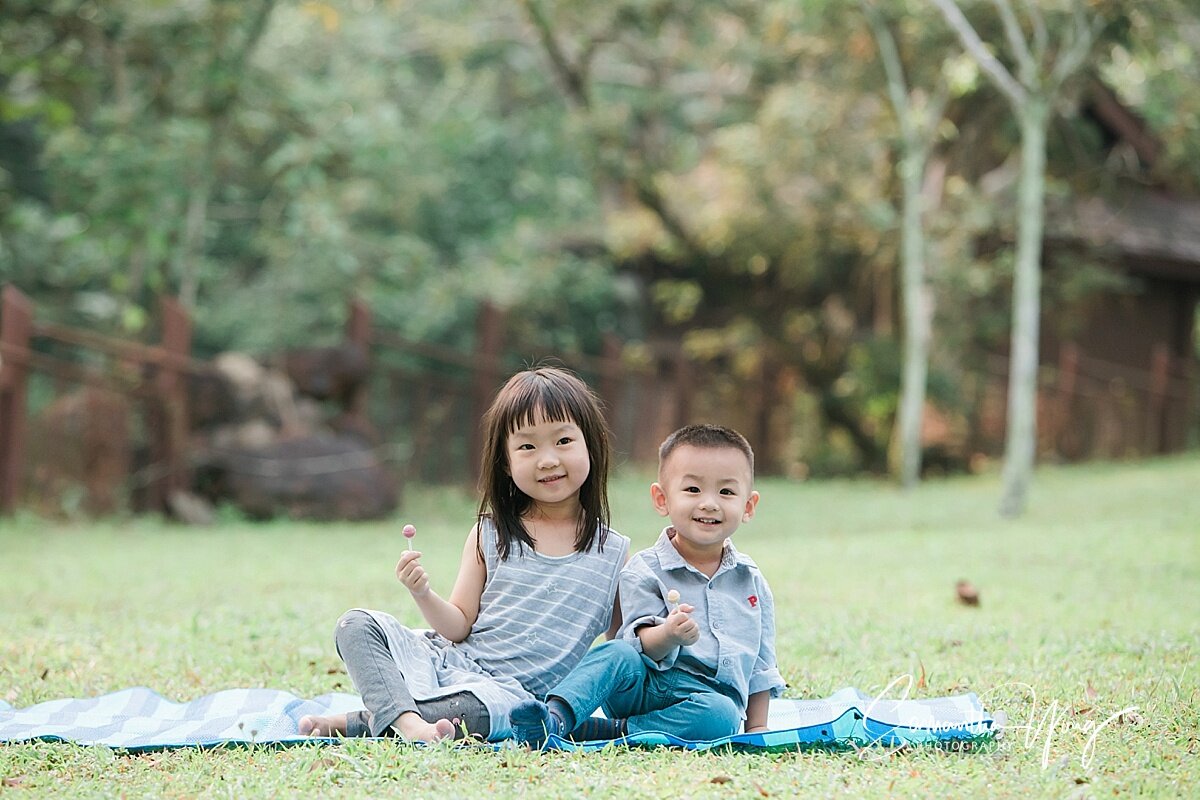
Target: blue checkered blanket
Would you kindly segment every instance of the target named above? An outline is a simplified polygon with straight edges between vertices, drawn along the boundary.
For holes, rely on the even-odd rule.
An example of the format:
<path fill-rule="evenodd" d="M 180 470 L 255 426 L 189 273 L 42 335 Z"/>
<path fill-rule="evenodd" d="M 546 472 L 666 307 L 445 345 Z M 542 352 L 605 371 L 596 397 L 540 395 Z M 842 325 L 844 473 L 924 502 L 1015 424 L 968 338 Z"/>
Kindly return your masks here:
<path fill-rule="evenodd" d="M 228 689 L 185 703 L 175 703 L 142 686 L 93 698 L 52 700 L 17 710 L 0 700 L 0 744 L 36 740 L 66 741 L 84 745 L 100 745 L 128 751 L 252 744 L 282 745 L 338 741 L 299 736 L 298 720 L 307 714 L 324 715 L 362 709 L 360 697 L 339 692 L 305 700 L 285 691 L 268 689 Z M 995 722 L 974 694 L 919 700 L 878 700 L 848 687 L 825 699 L 777 699 L 770 701 L 768 732 L 735 735 L 712 741 L 686 741 L 665 733 L 643 733 L 627 738 L 628 743 L 647 746 L 670 746 L 698 750 L 729 745 L 740 748 L 776 750 L 809 747 L 928 744 L 958 747 L 987 740 L 995 734 Z M 564 749 L 599 749 L 608 742 L 572 742 L 552 737 L 549 746 Z"/>

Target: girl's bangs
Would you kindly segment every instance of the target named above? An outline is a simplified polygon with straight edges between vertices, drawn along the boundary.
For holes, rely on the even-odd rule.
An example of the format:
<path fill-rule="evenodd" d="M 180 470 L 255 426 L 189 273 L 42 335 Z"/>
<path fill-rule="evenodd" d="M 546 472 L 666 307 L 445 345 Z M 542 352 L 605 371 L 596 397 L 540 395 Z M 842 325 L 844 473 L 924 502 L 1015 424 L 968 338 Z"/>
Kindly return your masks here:
<path fill-rule="evenodd" d="M 515 388 L 503 412 L 506 430 L 510 434 L 519 428 L 534 424 L 538 421 L 539 416 L 550 422 L 570 422 L 580 426 L 584 424 L 583 406 L 570 388 L 537 376 Z"/>

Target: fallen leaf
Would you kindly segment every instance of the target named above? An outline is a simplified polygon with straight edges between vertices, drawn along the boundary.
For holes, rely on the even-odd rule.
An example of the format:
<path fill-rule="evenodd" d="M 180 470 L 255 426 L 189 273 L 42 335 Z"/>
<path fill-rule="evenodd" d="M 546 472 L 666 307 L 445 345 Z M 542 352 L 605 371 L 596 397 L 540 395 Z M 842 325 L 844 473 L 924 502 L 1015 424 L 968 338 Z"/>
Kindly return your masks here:
<path fill-rule="evenodd" d="M 765 797 L 769 797 L 770 793 L 766 790 L 759 784 L 756 781 L 752 784 L 760 796 Z"/>
<path fill-rule="evenodd" d="M 1095 701 L 1098 695 L 1097 691 L 1091 683 L 1089 678 L 1085 687 L 1085 695 L 1089 701 Z"/>
<path fill-rule="evenodd" d="M 919 658 L 920 674 L 915 688 L 922 689 L 927 687 L 926 676 L 926 671 L 922 662 Z"/>
<path fill-rule="evenodd" d="M 718 775 L 710 779 L 709 783 L 717 784 L 721 785 L 729 783 L 733 781 L 732 777 L 725 775 Z"/>
<path fill-rule="evenodd" d="M 10 788 L 16 788 L 22 786 L 25 780 L 24 776 L 13 776 L 11 777 L 5 777 L 0 783 L 0 785 Z"/>
<path fill-rule="evenodd" d="M 42 672 L 40 675 L 40 679 L 44 681 L 47 677 L 51 670 L 47 667 Z"/>
<path fill-rule="evenodd" d="M 959 580 L 956 584 L 956 593 L 959 602 L 965 605 L 976 606 L 980 604 L 979 590 L 966 580 Z"/>

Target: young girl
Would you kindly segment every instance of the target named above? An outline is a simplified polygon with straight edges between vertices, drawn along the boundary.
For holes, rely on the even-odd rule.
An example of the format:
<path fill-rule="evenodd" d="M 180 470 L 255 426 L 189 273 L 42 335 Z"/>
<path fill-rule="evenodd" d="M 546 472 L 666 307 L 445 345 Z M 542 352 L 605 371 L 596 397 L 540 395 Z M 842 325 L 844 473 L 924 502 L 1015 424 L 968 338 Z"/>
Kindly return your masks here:
<path fill-rule="evenodd" d="M 464 734 L 495 740 L 509 737 L 508 711 L 519 702 L 542 697 L 575 666 L 599 634 L 613 638 L 621 622 L 616 595 L 617 577 L 628 556 L 629 539 L 608 528 L 607 475 L 610 455 L 607 427 L 595 396 L 581 380 L 565 370 L 543 367 L 517 373 L 505 384 L 484 417 L 483 492 L 476 523 L 466 540 L 456 581 L 447 601 L 432 591 L 418 551 L 404 551 L 396 566 L 396 577 L 409 591 L 433 632 L 413 631 L 383 612 L 354 608 L 339 619 L 335 634 L 337 649 L 367 710 L 328 717 L 306 716 L 299 721 L 301 734 L 359 736 L 398 735 L 408 740 L 430 741 Z"/>

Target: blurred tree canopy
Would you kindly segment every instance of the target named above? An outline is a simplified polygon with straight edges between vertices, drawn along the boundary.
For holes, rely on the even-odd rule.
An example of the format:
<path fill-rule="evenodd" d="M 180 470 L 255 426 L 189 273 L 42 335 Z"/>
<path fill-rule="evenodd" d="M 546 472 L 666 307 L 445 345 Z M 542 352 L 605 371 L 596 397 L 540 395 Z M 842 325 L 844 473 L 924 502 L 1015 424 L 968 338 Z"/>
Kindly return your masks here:
<path fill-rule="evenodd" d="M 176 292 L 193 306 L 200 354 L 235 348 L 264 351 L 339 333 L 347 294 L 368 299 L 379 322 L 415 338 L 469 344 L 476 305 L 483 296 L 497 300 L 547 347 L 595 350 L 605 332 L 654 348 L 676 341 L 705 369 L 713 390 L 799 398 L 793 407 L 766 409 L 758 433 L 768 435 L 774 414 L 816 416 L 822 432 L 803 454 L 817 469 L 884 469 L 899 385 L 898 263 L 901 138 L 870 26 L 859 2 L 838 1 L 511 0 L 503 3 L 279 0 L 7 0 L 0 24 L 0 281 L 12 281 L 63 319 L 134 334 L 147 326 L 155 293 Z M 976 245 L 983 232 L 1007 236 L 1014 222 L 1006 206 L 1018 134 L 1015 122 L 931 6 L 919 0 L 876 1 L 914 86 L 947 85 L 946 119 L 929 127 L 937 200 L 928 207 L 929 282 L 937 304 L 930 372 L 930 396 L 948 405 L 972 403 L 969 375 L 1008 329 L 1009 256 Z M 1187 0 L 1090 0 L 1104 27 L 1088 72 L 1103 78 L 1164 142 L 1158 169 L 1178 191 L 1200 191 L 1200 21 Z M 1103 189 L 1124 167 L 1099 161 L 1096 128 L 1066 103 L 1050 124 L 1050 192 Z M 1111 279 L 1080 274 L 1047 285 L 1048 303 Z M 991 3 L 960 3 L 982 32 L 1002 30 Z M 766 463 L 788 464 L 802 444 L 780 441 Z M 1051 25 L 1068 3 L 1040 0 Z"/>

